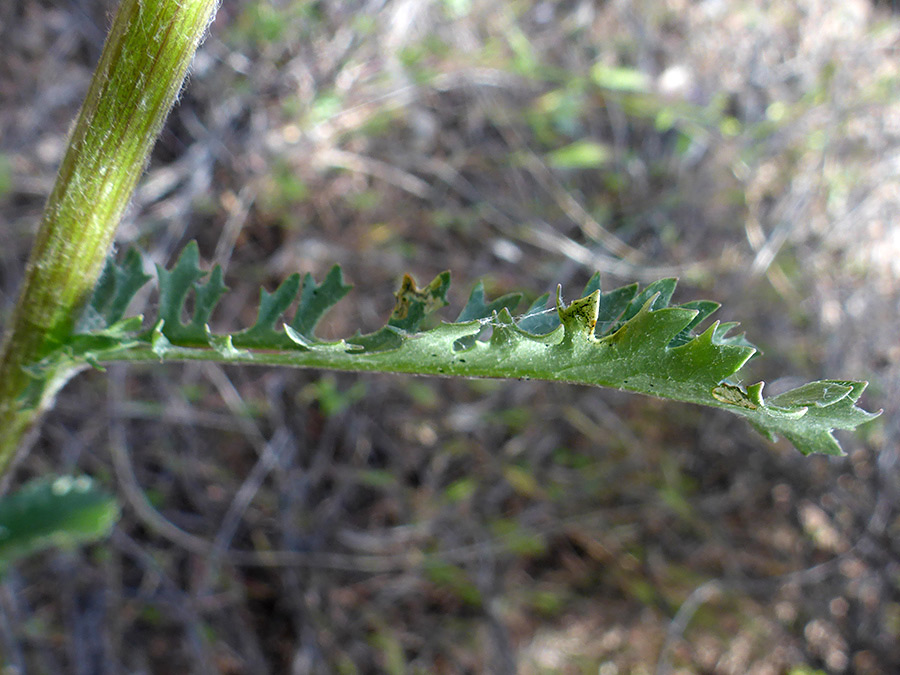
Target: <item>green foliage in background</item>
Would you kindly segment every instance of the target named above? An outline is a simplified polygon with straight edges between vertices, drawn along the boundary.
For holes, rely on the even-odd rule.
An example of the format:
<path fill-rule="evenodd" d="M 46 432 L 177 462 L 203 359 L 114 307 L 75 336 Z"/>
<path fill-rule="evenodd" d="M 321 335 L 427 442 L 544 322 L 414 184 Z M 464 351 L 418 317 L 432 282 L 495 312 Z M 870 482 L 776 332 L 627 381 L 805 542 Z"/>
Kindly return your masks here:
<path fill-rule="evenodd" d="M 108 535 L 120 514 L 115 498 L 96 486 L 90 477 L 71 477 L 65 476 L 56 478 L 42 478 L 29 483 L 15 493 L 0 499 L 0 574 L 16 560 L 51 547 L 71 547 L 101 539 Z"/>

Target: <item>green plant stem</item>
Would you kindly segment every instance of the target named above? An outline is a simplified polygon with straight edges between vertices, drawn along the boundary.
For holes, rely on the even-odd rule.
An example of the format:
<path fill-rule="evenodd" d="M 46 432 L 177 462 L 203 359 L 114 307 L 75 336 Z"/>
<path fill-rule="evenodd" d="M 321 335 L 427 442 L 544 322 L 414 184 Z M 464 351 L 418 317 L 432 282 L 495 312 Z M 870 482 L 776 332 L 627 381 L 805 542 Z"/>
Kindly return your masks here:
<path fill-rule="evenodd" d="M 120 220 L 148 158 L 151 149 L 181 87 L 194 53 L 216 9 L 217 0 L 123 0 L 115 17 L 99 63 L 74 127 L 53 189 L 46 205 L 19 298 L 0 352 L 0 476 L 6 470 L 16 450 L 58 390 L 74 371 L 64 370 L 50 374 L 43 383 L 32 379 L 22 368 L 40 359 L 70 332 L 74 318 L 95 285 Z M 35 386 L 42 387 L 35 404 L 22 405 L 23 395 Z"/>

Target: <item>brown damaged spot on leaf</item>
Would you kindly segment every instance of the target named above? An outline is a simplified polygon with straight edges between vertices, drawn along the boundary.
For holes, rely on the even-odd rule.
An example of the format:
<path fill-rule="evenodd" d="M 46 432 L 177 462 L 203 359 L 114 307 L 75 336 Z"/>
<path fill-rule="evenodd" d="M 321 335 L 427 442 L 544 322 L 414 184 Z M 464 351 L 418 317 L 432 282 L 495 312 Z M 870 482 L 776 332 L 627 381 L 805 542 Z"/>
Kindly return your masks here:
<path fill-rule="evenodd" d="M 409 315 L 410 297 L 415 297 L 421 293 L 416 288 L 415 280 L 409 275 L 405 274 L 400 288 L 395 294 L 397 301 L 391 316 L 392 319 L 404 319 Z"/>
<path fill-rule="evenodd" d="M 415 280 L 408 274 L 404 275 L 400 289 L 394 294 L 397 300 L 390 319 L 400 321 L 404 320 L 409 316 L 411 307 L 418 305 L 428 314 L 446 305 L 447 301 L 444 296 L 446 292 L 448 276 L 444 273 L 438 276 L 422 290 L 418 289 Z"/>
<path fill-rule="evenodd" d="M 711 393 L 713 397 L 720 402 L 741 407 L 746 409 L 755 410 L 759 407 L 741 387 L 732 385 L 726 383 L 722 383 L 712 389 Z"/>

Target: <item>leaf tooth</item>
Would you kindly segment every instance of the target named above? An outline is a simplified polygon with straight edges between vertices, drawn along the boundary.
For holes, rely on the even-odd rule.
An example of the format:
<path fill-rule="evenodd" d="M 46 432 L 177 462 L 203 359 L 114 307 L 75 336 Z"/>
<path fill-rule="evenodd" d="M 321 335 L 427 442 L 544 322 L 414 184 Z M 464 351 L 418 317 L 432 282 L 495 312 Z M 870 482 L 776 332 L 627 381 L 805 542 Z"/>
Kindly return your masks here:
<path fill-rule="evenodd" d="M 714 337 L 714 341 L 718 344 L 724 345 L 741 346 L 754 349 L 755 353 L 754 356 L 758 356 L 762 354 L 761 350 L 747 339 L 743 332 L 733 336 L 728 336 L 729 333 L 740 325 L 739 322 L 724 322 L 719 324 Z"/>
<path fill-rule="evenodd" d="M 491 316 L 493 312 L 498 312 L 506 307 L 511 311 L 515 309 L 522 297 L 520 293 L 513 293 L 502 296 L 488 303 L 485 301 L 484 284 L 480 280 L 473 289 L 465 306 L 457 318 L 455 322 L 463 322 L 475 319 L 483 319 Z"/>
<path fill-rule="evenodd" d="M 697 372 L 702 370 L 704 378 L 716 386 L 738 371 L 752 356 L 754 352 L 753 348 L 736 345 L 723 345 L 716 342 L 716 336 L 719 331 L 718 321 L 715 321 L 701 334 L 693 338 L 685 344 L 673 347 L 668 342 L 668 353 L 678 362 L 686 377 L 697 378 Z M 693 311 L 679 308 L 660 310 L 664 312 L 685 311 Z"/>
<path fill-rule="evenodd" d="M 639 310 L 635 315 L 636 316 L 642 314 L 648 314 L 653 311 L 657 311 L 663 307 L 656 307 L 658 301 L 661 296 L 661 292 L 656 292 L 645 299 Z"/>
<path fill-rule="evenodd" d="M 287 324 L 283 324 L 283 328 L 284 332 L 293 343 L 305 350 L 309 351 L 311 347 L 312 343 L 300 333 Z"/>
<path fill-rule="evenodd" d="M 595 291 L 601 291 L 602 296 L 601 283 L 601 276 L 599 271 L 595 272 L 587 283 L 582 293 L 582 297 L 586 297 Z"/>
<path fill-rule="evenodd" d="M 749 424 L 759 433 L 768 440 L 773 443 L 778 440 L 778 435 L 771 429 L 748 417 Z"/>
<path fill-rule="evenodd" d="M 761 381 L 747 387 L 747 394 L 751 401 L 758 407 L 762 407 L 765 405 L 762 393 L 765 383 Z"/>
<path fill-rule="evenodd" d="M 486 318 L 481 313 L 485 306 L 485 298 L 484 285 L 482 281 L 478 281 L 472 290 L 466 304 L 457 318 L 455 322 L 461 322 L 476 319 Z"/>
<path fill-rule="evenodd" d="M 632 330 L 629 338 L 641 340 L 645 349 L 650 345 L 657 345 L 659 349 L 667 346 L 671 341 L 695 316 L 697 310 L 683 309 L 676 307 L 665 307 L 657 308 L 659 304 L 660 293 L 655 293 L 646 299 L 638 313 L 626 322 L 623 327 L 631 326 Z"/>
<path fill-rule="evenodd" d="M 207 324 L 204 328 L 208 343 L 218 354 L 227 359 L 232 359 L 249 356 L 250 352 L 246 350 L 236 348 L 233 343 L 233 338 L 231 334 L 219 335 L 212 332 Z"/>
<path fill-rule="evenodd" d="M 840 457 L 846 454 L 843 450 L 830 429 L 820 429 L 812 433 L 796 433 L 789 431 L 782 432 L 782 435 L 796 447 L 802 454 L 807 455 L 818 453 L 827 455 Z"/>
<path fill-rule="evenodd" d="M 814 406 L 818 408 L 824 408 L 835 404 L 848 397 L 853 391 L 853 387 L 846 381 L 824 380 L 808 383 L 772 398 L 769 403 L 782 407 L 805 406 Z"/>
<path fill-rule="evenodd" d="M 195 329 L 199 329 L 207 324 L 214 308 L 224 293 L 229 289 L 224 285 L 222 268 L 217 264 L 213 270 L 208 281 L 203 284 L 194 281 L 195 301 L 194 314 L 190 326 Z"/>
<path fill-rule="evenodd" d="M 856 403 L 868 386 L 868 382 L 864 381 L 846 381 L 842 380 L 841 383 L 851 387 L 852 391 L 850 392 L 849 397 L 854 403 Z"/>
<path fill-rule="evenodd" d="M 728 354 L 734 354 L 734 369 L 719 379 L 724 379 L 738 370 L 755 353 L 755 348 L 747 346 L 737 345 L 721 344 L 716 340 L 721 331 L 721 327 L 717 319 L 702 333 L 694 337 L 687 343 L 673 348 L 677 349 L 700 348 L 709 353 Z"/>
<path fill-rule="evenodd" d="M 585 341 L 596 341 L 594 332 L 599 314 L 601 292 L 597 290 L 587 296 L 574 301 L 566 307 L 562 297 L 561 284 L 557 290 L 557 310 L 562 324 L 565 330 L 564 345 L 570 344 L 578 337 Z"/>
<path fill-rule="evenodd" d="M 315 327 L 327 311 L 343 298 L 353 287 L 344 283 L 342 269 L 336 264 L 330 270 L 321 284 L 316 284 L 311 274 L 307 273 L 303 279 L 298 306 L 294 317 L 290 324 L 293 329 L 299 333 L 308 337 L 313 337 Z"/>
<path fill-rule="evenodd" d="M 300 287 L 300 273 L 294 273 L 285 279 L 274 292 L 270 293 L 263 288 L 260 289 L 260 298 L 257 319 L 253 326 L 244 333 L 248 335 L 255 335 L 259 333 L 265 333 L 274 332 L 274 325 L 277 319 L 285 312 L 296 297 Z"/>
<path fill-rule="evenodd" d="M 165 324 L 165 319 L 160 319 L 152 330 L 150 339 L 151 349 L 159 358 L 162 362 L 166 353 L 174 347 L 163 332 Z"/>
<path fill-rule="evenodd" d="M 835 428 L 849 430 L 853 430 L 859 425 L 875 419 L 883 414 L 884 410 L 880 409 L 874 412 L 869 412 L 854 405 L 845 420 L 835 423 Z"/>
<path fill-rule="evenodd" d="M 118 265 L 111 256 L 107 261 L 86 310 L 92 310 L 101 321 L 103 327 L 109 326 L 119 321 L 136 293 L 151 277 L 143 273 L 141 257 L 135 249 L 130 249 L 126 254 L 122 264 Z M 86 332 L 99 326 L 89 321 L 87 326 L 80 326 L 77 332 Z"/>
<path fill-rule="evenodd" d="M 626 321 L 624 316 L 638 292 L 639 288 L 637 282 L 602 294 L 601 299 L 600 314 L 598 318 L 598 324 L 595 334 L 600 337 L 610 334 L 620 327 L 619 321 Z"/>
<path fill-rule="evenodd" d="M 677 279 L 671 278 L 662 279 L 650 284 L 633 298 L 622 316 L 622 321 L 628 321 L 642 311 L 647 303 L 648 299 L 652 299 L 650 306 L 650 310 L 658 310 L 667 307 L 677 284 Z"/>
<path fill-rule="evenodd" d="M 492 348 L 508 348 L 513 346 L 521 340 L 521 331 L 515 326 L 515 322 L 508 309 L 504 307 L 499 313 L 493 312 L 492 331 L 489 343 Z"/>
<path fill-rule="evenodd" d="M 804 406 L 797 408 L 783 408 L 766 404 L 764 413 L 769 416 L 777 419 L 796 420 L 802 418 L 809 412 L 809 408 Z"/>
<path fill-rule="evenodd" d="M 714 346 L 714 338 L 719 322 L 715 321 L 702 333 L 692 338 L 689 342 L 695 342 L 699 345 L 708 346 Z M 688 325 L 689 326 L 695 322 L 697 317 L 695 316 Z"/>
<path fill-rule="evenodd" d="M 713 301 L 703 300 L 691 301 L 678 306 L 682 309 L 688 309 L 697 311 L 694 318 L 669 343 L 669 347 L 676 347 L 687 343 L 694 337 L 692 332 L 695 328 L 720 307 L 719 303 Z"/>
<path fill-rule="evenodd" d="M 286 323 L 283 327 L 288 337 L 297 345 L 307 351 L 322 352 L 353 352 L 362 351 L 364 347 L 350 343 L 343 339 L 336 341 L 317 341 L 311 340 L 299 333 Z"/>
<path fill-rule="evenodd" d="M 677 283 L 677 278 L 665 278 L 651 284 L 648 288 L 658 288 L 659 295 L 654 303 L 653 309 L 661 309 L 668 306 L 674 293 Z"/>
<path fill-rule="evenodd" d="M 626 320 L 611 333 L 603 337 L 603 342 L 620 347 L 626 346 L 630 349 L 646 350 L 650 345 L 657 345 L 660 341 L 660 335 L 653 331 L 652 321 L 658 317 L 651 318 L 651 306 L 657 296 L 654 295 L 644 301 L 639 311 Z M 688 322 L 686 321 L 670 335 L 666 335 L 665 344 Z"/>
<path fill-rule="evenodd" d="M 367 352 L 375 353 L 393 351 L 402 347 L 407 336 L 405 332 L 389 324 L 374 332 L 365 335 L 358 333 L 348 340 L 349 343 Z M 480 324 L 475 322 L 476 325 L 480 328 Z"/>
<path fill-rule="evenodd" d="M 199 269 L 199 251 L 196 241 L 192 241 L 187 244 L 171 270 L 156 264 L 159 287 L 160 299 L 159 316 L 172 326 L 180 323 L 181 312 L 187 295 L 193 284 L 204 277 L 206 273 Z"/>
<path fill-rule="evenodd" d="M 521 330 L 532 335 L 541 335 L 546 334 L 556 329 L 559 325 L 559 318 L 558 314 L 551 311 L 545 311 L 549 297 L 549 293 L 545 293 L 534 301 L 517 324 Z"/>

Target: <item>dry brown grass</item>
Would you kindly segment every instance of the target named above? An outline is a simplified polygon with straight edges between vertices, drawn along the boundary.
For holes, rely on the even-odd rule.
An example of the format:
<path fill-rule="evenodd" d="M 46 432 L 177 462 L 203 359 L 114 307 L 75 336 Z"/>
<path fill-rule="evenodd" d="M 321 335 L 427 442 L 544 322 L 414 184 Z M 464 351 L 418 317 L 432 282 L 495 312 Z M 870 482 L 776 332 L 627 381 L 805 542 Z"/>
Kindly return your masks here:
<path fill-rule="evenodd" d="M 846 443 L 848 459 L 803 458 L 783 445 L 772 447 L 728 416 L 608 392 L 536 383 L 494 383 L 204 367 L 115 368 L 81 377 L 64 391 L 20 477 L 50 471 L 89 473 L 120 493 L 126 513 L 110 542 L 86 550 L 48 554 L 18 566 L 0 585 L 0 647 L 10 672 L 95 673 L 781 673 L 805 665 L 828 672 L 891 673 L 900 668 L 900 574 L 898 476 L 898 171 L 898 20 L 864 2 L 483 2 L 242 2 L 224 5 L 118 237 L 163 264 L 193 237 L 207 260 L 225 264 L 231 292 L 215 319 L 232 327 L 252 321 L 258 290 L 299 269 L 320 275 L 338 261 L 357 289 L 323 329 L 329 336 L 376 328 L 390 310 L 392 286 L 404 271 L 423 279 L 452 268 L 457 307 L 476 278 L 485 277 L 491 294 L 522 288 L 538 295 L 559 281 L 574 292 L 598 268 L 611 283 L 679 274 L 682 297 L 711 296 L 768 352 L 757 371 L 775 387 L 789 385 L 787 374 L 870 378 L 870 407 L 886 407 L 882 422 Z M 0 148 L 12 185 L 0 198 L 0 309 L 8 315 L 40 208 L 102 40 L 110 2 L 0 4 Z M 630 98 L 589 85 L 590 70 L 597 62 L 644 72 L 651 94 Z M 605 144 L 611 160 L 594 169 L 559 169 L 547 154 L 579 138 Z M 681 127 L 659 131 L 654 118 L 667 109 L 682 116 Z"/>

